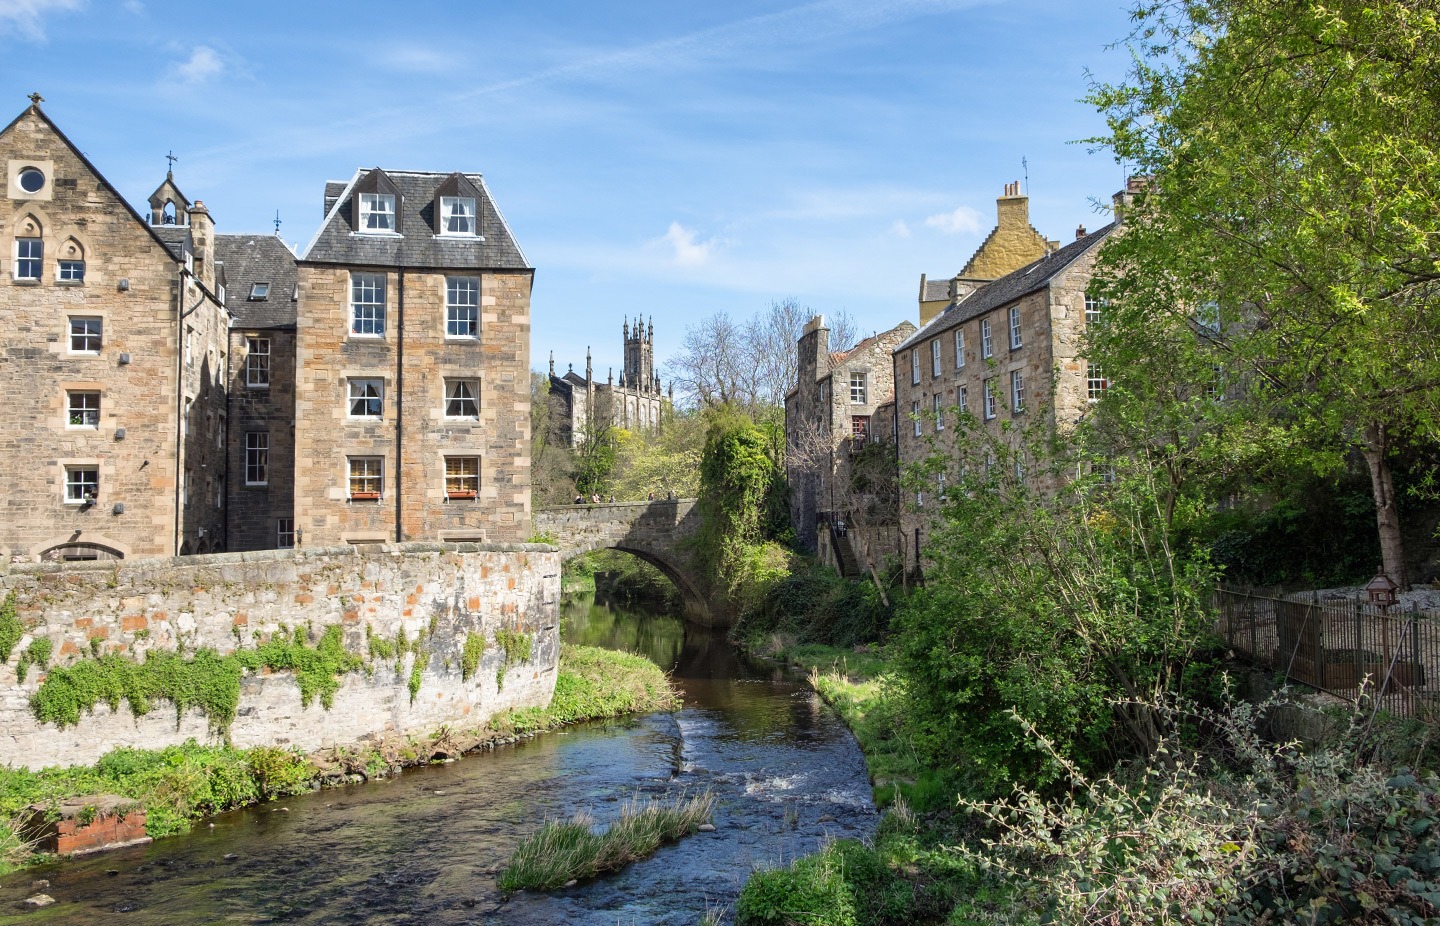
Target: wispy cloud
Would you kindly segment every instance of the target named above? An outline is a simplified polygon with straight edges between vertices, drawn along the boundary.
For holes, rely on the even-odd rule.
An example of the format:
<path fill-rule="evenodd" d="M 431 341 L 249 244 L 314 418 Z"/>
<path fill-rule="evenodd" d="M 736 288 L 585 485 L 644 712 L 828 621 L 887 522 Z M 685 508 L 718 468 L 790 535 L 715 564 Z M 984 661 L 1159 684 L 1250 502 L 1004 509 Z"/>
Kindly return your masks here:
<path fill-rule="evenodd" d="M 906 221 L 897 219 L 891 226 L 891 233 L 896 236 L 902 238 L 909 238 L 913 235 Z"/>
<path fill-rule="evenodd" d="M 456 64 L 455 56 L 425 45 L 403 44 L 389 48 L 383 55 L 381 61 L 384 66 L 399 72 L 429 74 L 453 72 Z"/>
<path fill-rule="evenodd" d="M 12 32 L 32 41 L 44 41 L 46 37 L 44 28 L 43 19 L 52 13 L 76 11 L 82 7 L 84 0 L 0 0 L 0 34 Z"/>
<path fill-rule="evenodd" d="M 128 12 L 134 15 L 143 15 L 146 11 L 144 3 L 139 0 L 125 0 L 122 4 L 123 8 Z"/>
<path fill-rule="evenodd" d="M 220 75 L 225 69 L 225 63 L 218 52 L 206 45 L 199 45 L 192 50 L 188 59 L 175 66 L 174 73 L 185 84 L 200 84 Z"/>
<path fill-rule="evenodd" d="M 696 267 L 705 265 L 710 261 L 717 242 L 712 238 L 704 241 L 698 240 L 696 231 L 685 227 L 677 222 L 672 222 L 664 235 L 657 242 L 672 248 L 672 259 L 675 265 L 685 267 Z"/>
<path fill-rule="evenodd" d="M 961 205 L 951 212 L 938 214 L 927 217 L 923 222 L 927 227 L 934 228 L 946 234 L 976 234 L 980 232 L 982 219 L 980 213 L 973 208 Z"/>

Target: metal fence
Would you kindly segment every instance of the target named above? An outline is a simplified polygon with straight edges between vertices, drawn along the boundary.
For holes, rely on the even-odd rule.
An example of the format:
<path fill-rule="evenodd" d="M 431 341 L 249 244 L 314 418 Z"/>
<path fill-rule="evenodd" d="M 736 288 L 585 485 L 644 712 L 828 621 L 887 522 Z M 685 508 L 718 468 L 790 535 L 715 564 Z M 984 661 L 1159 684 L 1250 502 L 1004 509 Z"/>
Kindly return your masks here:
<path fill-rule="evenodd" d="M 1313 595 L 1278 598 L 1223 588 L 1216 591 L 1217 631 L 1231 648 L 1270 668 L 1283 672 L 1288 679 L 1353 701 L 1361 696 L 1363 684 L 1383 709 L 1402 716 L 1440 713 L 1440 613 L 1393 607 L 1387 611 L 1352 598 L 1323 599 Z"/>

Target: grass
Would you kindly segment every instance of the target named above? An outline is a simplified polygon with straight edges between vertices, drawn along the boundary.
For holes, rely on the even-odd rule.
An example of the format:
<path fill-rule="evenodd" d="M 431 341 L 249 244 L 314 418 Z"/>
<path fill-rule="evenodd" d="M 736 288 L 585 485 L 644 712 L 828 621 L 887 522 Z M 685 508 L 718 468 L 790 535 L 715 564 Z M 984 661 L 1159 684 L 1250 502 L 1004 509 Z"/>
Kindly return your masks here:
<path fill-rule="evenodd" d="M 664 844 L 694 833 L 712 818 L 715 798 L 709 791 L 690 798 L 680 797 L 669 803 L 636 798 L 622 805 L 619 816 L 602 832 L 596 832 L 594 820 L 582 811 L 568 820 L 549 821 L 517 848 L 496 882 L 502 891 L 547 890 L 623 868 L 627 864 L 648 857 Z"/>
<path fill-rule="evenodd" d="M 523 733 L 536 733 L 584 720 L 612 718 L 626 714 L 676 709 L 681 700 L 665 673 L 652 662 L 641 656 L 593 647 L 565 644 L 562 648 L 554 695 L 549 707 L 520 709 L 492 722 L 497 727 Z"/>

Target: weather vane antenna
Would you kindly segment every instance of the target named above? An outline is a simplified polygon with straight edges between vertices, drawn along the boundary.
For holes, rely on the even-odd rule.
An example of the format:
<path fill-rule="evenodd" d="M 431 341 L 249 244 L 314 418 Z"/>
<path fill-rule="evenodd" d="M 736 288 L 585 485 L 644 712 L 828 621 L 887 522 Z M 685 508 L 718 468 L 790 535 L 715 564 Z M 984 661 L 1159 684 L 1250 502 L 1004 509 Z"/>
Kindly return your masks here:
<path fill-rule="evenodd" d="M 274 221 L 275 234 L 278 238 L 280 235 L 281 219 L 279 210 L 277 209 Z"/>
<path fill-rule="evenodd" d="M 45 100 L 37 90 L 28 96 L 34 106 L 38 107 L 39 104 Z"/>
<path fill-rule="evenodd" d="M 1024 178 L 1026 195 L 1030 193 L 1028 181 L 1028 159 L 1022 155 L 1022 166 Z"/>
<path fill-rule="evenodd" d="M 175 162 L 179 160 L 179 157 L 173 155 L 173 149 L 165 156 L 168 163 L 167 174 L 173 176 L 173 167 Z"/>

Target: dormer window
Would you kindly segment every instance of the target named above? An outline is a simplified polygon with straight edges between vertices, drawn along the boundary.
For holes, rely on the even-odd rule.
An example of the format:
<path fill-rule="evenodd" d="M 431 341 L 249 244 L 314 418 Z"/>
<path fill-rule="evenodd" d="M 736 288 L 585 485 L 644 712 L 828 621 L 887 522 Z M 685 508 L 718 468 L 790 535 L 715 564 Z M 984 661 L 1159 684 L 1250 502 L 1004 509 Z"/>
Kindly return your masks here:
<path fill-rule="evenodd" d="M 252 288 L 248 297 L 249 301 L 262 301 L 267 299 L 270 286 L 269 282 L 257 282 L 252 284 Z"/>
<path fill-rule="evenodd" d="M 392 232 L 396 231 L 395 218 L 395 196 L 384 193 L 360 193 L 360 220 L 359 227 L 361 232 Z"/>
<path fill-rule="evenodd" d="M 441 235 L 465 235 L 472 236 L 477 233 L 476 216 L 476 202 L 475 198 L 443 196 L 439 199 L 441 203 Z"/>

